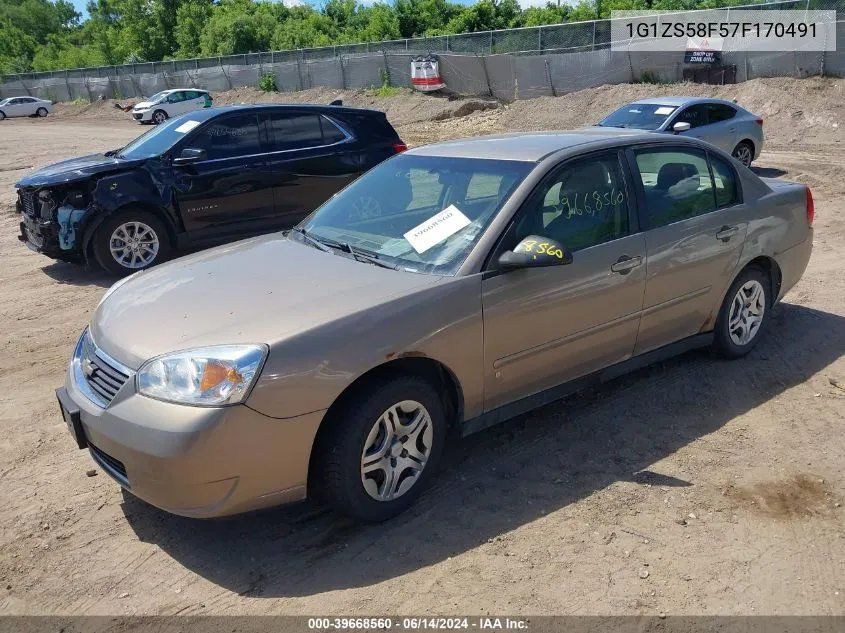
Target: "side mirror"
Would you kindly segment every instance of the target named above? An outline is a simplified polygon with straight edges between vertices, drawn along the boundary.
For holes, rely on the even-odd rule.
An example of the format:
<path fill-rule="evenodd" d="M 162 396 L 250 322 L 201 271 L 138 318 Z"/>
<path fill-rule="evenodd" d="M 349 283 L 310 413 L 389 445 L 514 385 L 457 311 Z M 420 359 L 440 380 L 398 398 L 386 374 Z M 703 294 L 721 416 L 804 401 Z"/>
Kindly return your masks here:
<path fill-rule="evenodd" d="M 498 260 L 499 267 L 508 269 L 519 268 L 528 268 L 570 264 L 573 260 L 572 253 L 556 241 L 536 235 L 530 235 L 519 242 L 513 250 L 502 253 Z"/>
<path fill-rule="evenodd" d="M 173 162 L 176 165 L 184 165 L 204 160 L 206 159 L 207 155 L 206 151 L 202 149 L 190 148 L 185 148 L 178 157 L 175 158 Z"/>
<path fill-rule="evenodd" d="M 691 129 L 691 124 L 688 122 L 678 122 L 673 125 L 673 132 L 678 133 L 685 132 Z"/>

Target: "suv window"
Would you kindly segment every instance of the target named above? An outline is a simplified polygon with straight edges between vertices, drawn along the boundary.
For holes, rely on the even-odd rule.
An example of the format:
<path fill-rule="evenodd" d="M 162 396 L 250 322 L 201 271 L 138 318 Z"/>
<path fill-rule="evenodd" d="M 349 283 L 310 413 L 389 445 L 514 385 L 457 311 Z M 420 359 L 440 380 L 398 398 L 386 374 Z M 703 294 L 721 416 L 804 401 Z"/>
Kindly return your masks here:
<path fill-rule="evenodd" d="M 323 134 L 323 142 L 327 145 L 341 142 L 346 138 L 346 134 L 338 128 L 338 126 L 324 116 L 320 116 Z"/>
<path fill-rule="evenodd" d="M 220 159 L 255 154 L 262 152 L 259 136 L 258 118 L 256 113 L 244 113 L 213 120 L 199 131 L 188 143 L 186 147 L 201 149 L 206 151 L 208 159 Z"/>
<path fill-rule="evenodd" d="M 672 149 L 648 149 L 635 151 L 637 167 L 645 191 L 649 228 L 659 227 L 707 213 L 715 209 L 714 191 L 706 156 L 704 152 L 696 149 L 670 148 Z"/>
<path fill-rule="evenodd" d="M 273 151 L 300 149 L 324 145 L 319 115 L 315 113 L 311 114 L 291 114 L 273 113 L 269 118 Z"/>
<path fill-rule="evenodd" d="M 736 110 L 728 105 L 720 104 L 708 104 L 707 107 L 709 119 L 709 123 L 715 123 L 731 119 L 737 114 Z"/>
<path fill-rule="evenodd" d="M 694 105 L 684 109 L 683 111 L 678 114 L 672 125 L 679 122 L 689 122 L 692 129 L 707 124 L 707 111 L 705 105 Z"/>
<path fill-rule="evenodd" d="M 565 164 L 531 196 L 521 211 L 516 227 L 514 244 L 532 234 L 553 239 L 571 250 L 578 250 L 622 237 L 629 232 L 628 205 L 624 181 L 616 152 L 573 161 Z"/>
<path fill-rule="evenodd" d="M 713 175 L 716 204 L 719 208 L 738 203 L 738 193 L 735 173 L 732 167 L 725 161 L 712 154 L 710 156 Z"/>

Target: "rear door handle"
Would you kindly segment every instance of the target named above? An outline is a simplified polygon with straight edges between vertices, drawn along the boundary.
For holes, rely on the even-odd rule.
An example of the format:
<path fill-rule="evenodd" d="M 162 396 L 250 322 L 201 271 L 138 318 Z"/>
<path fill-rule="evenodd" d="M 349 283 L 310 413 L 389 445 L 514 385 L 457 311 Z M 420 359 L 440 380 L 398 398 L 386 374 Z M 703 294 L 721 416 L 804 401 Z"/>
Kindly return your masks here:
<path fill-rule="evenodd" d="M 641 265 L 642 263 L 642 256 L 630 257 L 623 254 L 611 267 L 611 271 L 622 274 L 628 274 L 632 269 Z"/>
<path fill-rule="evenodd" d="M 735 226 L 723 226 L 716 234 L 716 238 L 725 242 L 729 241 L 732 237 L 738 233 L 739 228 Z"/>

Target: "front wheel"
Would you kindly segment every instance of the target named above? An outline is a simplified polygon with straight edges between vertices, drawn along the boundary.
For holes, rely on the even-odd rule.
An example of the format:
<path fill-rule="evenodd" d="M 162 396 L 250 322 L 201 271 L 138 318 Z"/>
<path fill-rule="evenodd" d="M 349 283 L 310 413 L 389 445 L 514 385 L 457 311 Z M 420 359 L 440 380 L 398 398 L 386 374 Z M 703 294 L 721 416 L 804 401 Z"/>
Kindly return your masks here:
<path fill-rule="evenodd" d="M 153 114 L 152 118 L 152 122 L 156 125 L 160 125 L 166 121 L 168 117 L 167 113 L 162 110 L 156 110 Z"/>
<path fill-rule="evenodd" d="M 749 168 L 754 158 L 754 150 L 752 145 L 747 141 L 741 141 L 733 151 L 732 154 L 737 160 L 747 167 Z"/>
<path fill-rule="evenodd" d="M 315 445 L 314 480 L 316 496 L 336 510 L 361 521 L 378 522 L 394 517 L 409 507 L 421 493 L 436 468 L 446 436 L 446 419 L 442 402 L 436 391 L 424 380 L 411 376 L 404 376 L 373 384 L 335 414 Z"/>
<path fill-rule="evenodd" d="M 98 229 L 93 238 L 92 248 L 96 259 L 100 266 L 113 275 L 124 276 L 142 269 L 148 268 L 164 261 L 170 253 L 169 236 L 162 222 L 152 213 L 141 210 L 126 210 L 105 221 Z"/>
<path fill-rule="evenodd" d="M 37 109 L 36 114 L 39 117 L 46 117 L 48 114 L 47 108 L 41 107 Z"/>
<path fill-rule="evenodd" d="M 750 352 L 758 342 L 764 331 L 770 315 L 770 310 L 773 303 L 770 293 L 771 284 L 767 274 L 758 268 L 750 267 L 743 271 L 730 287 L 721 307 L 715 329 L 715 347 L 724 357 L 733 359 L 744 356 Z"/>
<path fill-rule="evenodd" d="M 0 111 L 0 121 L 4 120 L 6 117 L 5 113 L 2 111 Z"/>

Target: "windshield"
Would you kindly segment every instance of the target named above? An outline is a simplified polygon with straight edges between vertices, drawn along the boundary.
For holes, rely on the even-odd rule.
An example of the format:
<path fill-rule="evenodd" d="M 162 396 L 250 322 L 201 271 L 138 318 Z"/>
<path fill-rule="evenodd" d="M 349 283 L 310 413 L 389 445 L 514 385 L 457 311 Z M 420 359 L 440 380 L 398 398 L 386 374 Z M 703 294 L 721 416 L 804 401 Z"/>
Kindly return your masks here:
<path fill-rule="evenodd" d="M 117 153 L 117 158 L 134 159 L 145 159 L 159 156 L 171 148 L 188 132 L 201 123 L 190 119 L 186 120 L 185 117 L 178 117 L 169 120 L 153 128 L 132 141 Z"/>
<path fill-rule="evenodd" d="M 152 96 L 148 99 L 145 101 L 153 102 L 157 101 L 166 96 L 166 92 L 162 90 L 162 92 L 157 93 Z"/>
<path fill-rule="evenodd" d="M 495 215 L 513 191 L 532 169 L 535 164 L 518 161 L 400 155 L 374 168 L 327 202 L 299 226 L 313 238 L 336 244 L 348 244 L 358 251 L 375 256 L 381 261 L 408 271 L 447 275 L 454 275 Z"/>
<path fill-rule="evenodd" d="M 657 104 L 629 104 L 619 109 L 600 122 L 599 126 L 653 130 L 658 129 L 677 108 L 676 106 L 668 106 Z"/>

